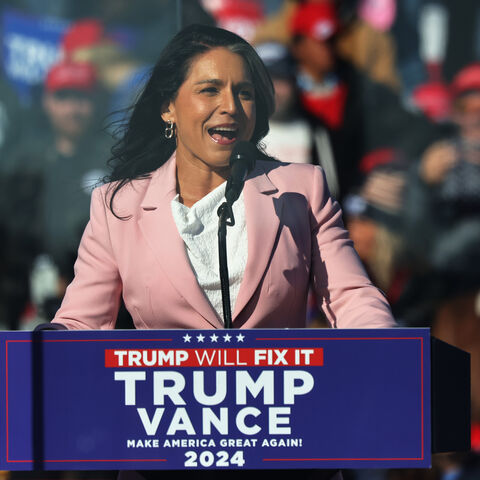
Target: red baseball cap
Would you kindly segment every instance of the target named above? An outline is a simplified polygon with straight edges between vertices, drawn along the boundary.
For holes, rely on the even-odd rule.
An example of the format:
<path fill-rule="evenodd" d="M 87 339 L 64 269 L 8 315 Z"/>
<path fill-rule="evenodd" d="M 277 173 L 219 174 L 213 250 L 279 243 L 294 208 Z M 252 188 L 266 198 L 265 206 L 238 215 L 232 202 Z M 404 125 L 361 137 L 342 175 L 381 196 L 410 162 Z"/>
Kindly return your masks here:
<path fill-rule="evenodd" d="M 412 100 L 415 106 L 429 118 L 434 121 L 440 121 L 445 120 L 449 117 L 451 102 L 451 95 L 448 87 L 444 83 L 434 81 L 421 84 L 415 88 L 412 93 Z"/>
<path fill-rule="evenodd" d="M 464 68 L 454 77 L 451 86 L 452 97 L 457 97 L 463 94 L 475 91 L 480 91 L 480 63 L 473 63 Z"/>
<path fill-rule="evenodd" d="M 50 92 L 54 92 L 60 90 L 72 90 L 89 91 L 93 90 L 96 84 L 97 80 L 96 72 L 94 67 L 91 63 L 85 62 L 75 62 L 66 60 L 68 61 L 62 61 L 54 65 L 48 72 L 45 83 L 45 89 Z"/>
<path fill-rule="evenodd" d="M 290 26 L 292 35 L 303 35 L 308 36 L 320 41 L 325 41 L 334 35 L 339 30 L 339 21 L 335 7 L 326 1 L 321 3 L 305 3 L 298 6 L 293 15 Z"/>
<path fill-rule="evenodd" d="M 63 37 L 61 44 L 66 56 L 71 55 L 75 50 L 95 46 L 102 42 L 104 38 L 104 27 L 102 23 L 95 19 L 84 19 L 72 24 Z"/>

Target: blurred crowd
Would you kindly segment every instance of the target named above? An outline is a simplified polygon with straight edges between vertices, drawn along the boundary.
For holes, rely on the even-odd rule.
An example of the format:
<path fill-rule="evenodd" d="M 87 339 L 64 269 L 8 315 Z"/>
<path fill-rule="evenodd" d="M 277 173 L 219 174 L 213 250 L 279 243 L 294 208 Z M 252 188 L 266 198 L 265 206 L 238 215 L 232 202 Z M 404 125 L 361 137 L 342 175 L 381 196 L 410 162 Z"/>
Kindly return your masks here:
<path fill-rule="evenodd" d="M 0 329 L 29 329 L 53 316 L 71 279 L 80 236 L 88 219 L 90 191 L 107 175 L 110 150 L 159 52 L 178 29 L 192 23 L 206 23 L 235 31 L 253 44 L 272 75 L 276 96 L 276 110 L 263 145 L 266 152 L 282 161 L 320 164 L 324 168 L 331 192 L 343 206 L 344 219 L 358 253 L 375 284 L 385 292 L 401 327 L 431 327 L 435 336 L 472 354 L 472 454 L 438 457 L 432 471 L 345 472 L 346 479 L 388 479 L 421 478 L 463 480 L 480 478 L 480 249 L 480 3 L 476 0 L 173 0 L 0 0 L 2 51 L 0 87 Z M 312 298 L 308 318 L 314 328 L 325 323 Z M 119 327 L 129 327 L 128 312 L 121 312 Z"/>

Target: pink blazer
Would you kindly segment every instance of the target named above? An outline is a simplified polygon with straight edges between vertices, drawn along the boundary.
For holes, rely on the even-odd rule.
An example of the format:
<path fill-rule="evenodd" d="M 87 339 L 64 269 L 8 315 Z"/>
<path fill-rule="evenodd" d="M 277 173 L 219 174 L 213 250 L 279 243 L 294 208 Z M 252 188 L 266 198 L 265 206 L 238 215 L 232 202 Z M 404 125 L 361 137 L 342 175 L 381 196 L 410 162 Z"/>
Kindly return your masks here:
<path fill-rule="evenodd" d="M 340 328 L 379 328 L 396 326 L 383 294 L 371 284 L 356 254 L 342 223 L 340 206 L 330 197 L 322 170 L 317 166 L 258 161 L 255 169 L 245 183 L 244 192 L 248 245 L 248 255 L 245 273 L 232 315 L 234 328 L 300 328 L 305 326 L 307 296 L 309 285 L 313 285 L 317 298 L 332 326 Z M 82 238 L 75 267 L 75 278 L 68 288 L 63 302 L 53 321 L 74 329 L 110 329 L 114 327 L 121 294 L 136 327 L 142 329 L 197 328 L 223 328 L 223 323 L 211 306 L 196 280 L 171 212 L 171 201 L 176 194 L 175 155 L 147 179 L 136 180 L 122 189 L 114 199 L 114 207 L 117 214 L 129 218 L 125 220 L 117 219 L 108 208 L 107 184 L 93 191 L 91 205 L 91 216 Z"/>

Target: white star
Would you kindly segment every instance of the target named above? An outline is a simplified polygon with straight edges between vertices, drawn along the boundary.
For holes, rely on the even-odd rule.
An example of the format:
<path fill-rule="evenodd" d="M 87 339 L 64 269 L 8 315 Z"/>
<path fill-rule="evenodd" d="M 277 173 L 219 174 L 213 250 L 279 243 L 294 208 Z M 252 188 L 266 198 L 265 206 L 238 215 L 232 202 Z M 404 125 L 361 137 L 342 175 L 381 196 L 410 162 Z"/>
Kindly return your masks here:
<path fill-rule="evenodd" d="M 243 342 L 245 337 L 245 336 L 240 333 L 241 334 L 239 334 L 236 336 L 237 340 L 237 342 Z"/>
<path fill-rule="evenodd" d="M 197 338 L 197 342 L 199 342 L 203 343 L 204 341 L 205 336 L 201 335 L 203 334 L 198 334 L 196 338 Z"/>
<path fill-rule="evenodd" d="M 210 336 L 211 342 L 215 342 L 216 344 L 218 337 L 216 334 L 213 334 Z"/>
<path fill-rule="evenodd" d="M 231 336 L 229 334 L 225 334 L 223 338 L 224 338 L 224 342 L 230 342 Z"/>
<path fill-rule="evenodd" d="M 189 334 L 187 334 L 183 336 L 184 342 L 186 342 L 190 343 L 191 337 Z"/>

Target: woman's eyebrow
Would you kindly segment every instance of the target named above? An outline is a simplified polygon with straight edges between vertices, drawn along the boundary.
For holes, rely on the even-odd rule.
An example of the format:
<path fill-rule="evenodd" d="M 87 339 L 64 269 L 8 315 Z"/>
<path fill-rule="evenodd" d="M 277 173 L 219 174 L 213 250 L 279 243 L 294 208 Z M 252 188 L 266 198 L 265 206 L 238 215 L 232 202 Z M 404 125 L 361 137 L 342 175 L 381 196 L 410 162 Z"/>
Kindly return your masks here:
<path fill-rule="evenodd" d="M 207 84 L 207 83 L 211 84 L 220 85 L 223 83 L 220 79 L 205 79 L 197 82 L 195 82 L 195 85 Z"/>
<path fill-rule="evenodd" d="M 194 83 L 194 85 L 210 84 L 217 85 L 223 85 L 224 83 L 222 80 L 213 78 L 214 79 L 208 79 L 200 80 Z M 240 82 L 235 86 L 240 87 L 245 87 L 245 86 L 254 88 L 253 87 L 253 83 L 247 80 L 245 81 Z"/>

